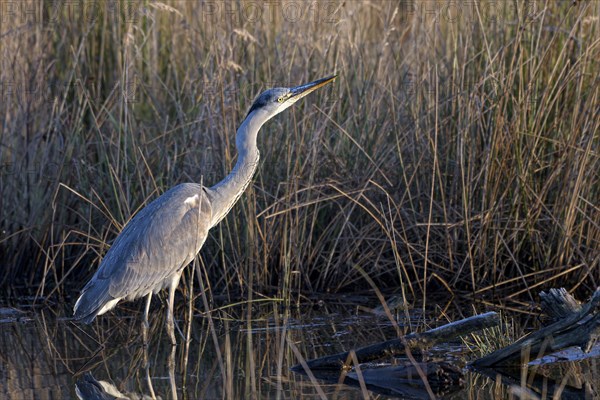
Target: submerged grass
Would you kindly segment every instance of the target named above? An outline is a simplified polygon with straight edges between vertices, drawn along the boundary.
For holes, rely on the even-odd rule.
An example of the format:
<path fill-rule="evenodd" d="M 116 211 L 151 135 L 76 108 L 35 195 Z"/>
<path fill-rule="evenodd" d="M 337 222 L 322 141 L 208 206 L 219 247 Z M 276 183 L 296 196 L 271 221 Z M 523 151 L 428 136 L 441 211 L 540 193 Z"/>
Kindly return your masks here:
<path fill-rule="evenodd" d="M 211 185 L 226 175 L 235 161 L 234 132 L 255 95 L 266 87 L 299 84 L 337 72 L 341 75 L 332 89 L 316 93 L 263 128 L 258 138 L 263 162 L 251 187 L 206 242 L 201 258 L 206 287 L 231 299 L 275 294 L 289 302 L 302 293 L 338 293 L 372 288 L 402 291 L 404 304 L 427 299 L 431 293 L 470 294 L 486 301 L 529 301 L 542 287 L 559 286 L 586 291 L 600 285 L 599 38 L 600 2 L 552 1 L 469 3 L 455 10 L 442 3 L 384 2 L 296 3 L 298 12 L 292 19 L 290 2 L 264 6 L 249 2 L 131 1 L 76 8 L 69 4 L 29 1 L 0 23 L 0 80 L 2 84 L 0 151 L 0 253 L 2 294 L 10 298 L 24 286 L 41 296 L 65 296 L 92 274 L 110 244 L 135 211 L 178 182 L 193 181 Z"/>

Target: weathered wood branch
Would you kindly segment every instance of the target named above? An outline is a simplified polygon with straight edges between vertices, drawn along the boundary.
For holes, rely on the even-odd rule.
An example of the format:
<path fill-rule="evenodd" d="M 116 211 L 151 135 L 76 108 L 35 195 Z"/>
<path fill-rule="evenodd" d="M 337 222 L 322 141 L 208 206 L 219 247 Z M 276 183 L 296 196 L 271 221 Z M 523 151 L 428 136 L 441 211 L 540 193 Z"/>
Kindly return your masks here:
<path fill-rule="evenodd" d="M 438 327 L 422 333 L 412 333 L 398 339 L 390 340 L 361 348 L 354 351 L 358 363 L 363 363 L 387 357 L 405 355 L 409 351 L 426 349 L 438 343 L 448 341 L 458 336 L 463 336 L 482 329 L 492 327 L 499 324 L 499 316 L 494 312 L 490 312 L 483 314 L 474 316 Z M 311 370 L 322 369 L 333 369 L 340 370 L 347 367 L 346 362 L 349 358 L 351 352 L 345 352 L 307 361 L 306 364 Z M 301 370 L 304 368 L 300 365 L 295 365 L 291 370 Z"/>
<path fill-rule="evenodd" d="M 600 302 L 600 288 L 598 288 L 588 303 L 581 306 L 565 291 L 552 289 L 548 294 L 544 293 L 541 294 L 543 306 L 557 321 L 527 336 L 508 346 L 475 361 L 471 365 L 476 368 L 510 366 L 521 365 L 530 361 L 569 347 L 578 346 L 585 352 L 589 352 L 600 334 L 600 313 L 598 309 Z"/>
<path fill-rule="evenodd" d="M 463 370 L 443 362 L 417 362 L 411 355 L 415 355 L 432 346 L 475 331 L 499 325 L 499 316 L 491 312 L 455 322 L 421 333 L 412 333 L 403 337 L 354 350 L 307 361 L 293 367 L 294 371 L 314 374 L 316 378 L 338 383 L 341 376 L 345 384 L 365 386 L 376 393 L 398 395 L 414 398 L 426 398 L 454 392 L 462 386 Z M 577 346 L 588 353 L 600 335 L 600 286 L 587 304 L 580 304 L 565 289 L 553 289 L 541 294 L 541 307 L 550 318 L 551 324 L 519 340 L 515 343 L 471 363 L 470 367 L 485 375 L 495 378 L 501 375 L 504 383 L 513 385 L 514 390 L 523 390 L 530 394 L 542 393 L 569 398 L 596 398 L 599 389 L 590 381 L 580 388 L 565 385 L 564 381 L 556 382 L 549 380 L 547 376 L 539 377 L 534 374 L 523 380 L 522 364 L 569 347 Z M 407 362 L 386 367 L 364 365 L 370 361 L 404 355 L 409 356 Z M 340 375 L 340 370 L 346 370 L 354 366 L 354 370 Z"/>
<path fill-rule="evenodd" d="M 546 293 L 542 291 L 540 295 L 541 300 L 540 305 L 543 312 L 555 322 L 575 313 L 581 311 L 581 304 L 563 288 L 555 289 L 557 288 L 552 288 Z"/>

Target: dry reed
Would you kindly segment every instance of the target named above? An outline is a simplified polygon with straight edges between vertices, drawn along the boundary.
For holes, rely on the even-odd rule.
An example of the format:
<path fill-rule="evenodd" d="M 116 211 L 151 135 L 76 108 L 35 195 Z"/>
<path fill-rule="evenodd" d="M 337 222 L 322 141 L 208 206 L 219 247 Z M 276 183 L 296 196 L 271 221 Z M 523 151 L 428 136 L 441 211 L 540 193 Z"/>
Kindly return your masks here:
<path fill-rule="evenodd" d="M 154 1 L 80 3 L 23 1 L 4 13 L 0 27 L 0 81 L 2 85 L 0 151 L 0 288 L 9 299 L 24 289 L 41 296 L 66 296 L 89 277 L 121 228 L 138 209 L 177 182 L 199 181 L 212 185 L 227 173 L 235 161 L 234 133 L 253 97 L 267 86 L 299 84 L 337 71 L 341 77 L 331 89 L 318 93 L 268 124 L 259 134 L 262 164 L 252 186 L 222 224 L 214 229 L 201 254 L 208 287 L 230 300 L 243 296 L 278 295 L 291 302 L 300 293 L 347 292 L 378 287 L 381 291 L 402 291 L 405 302 L 424 300 L 433 293 L 472 294 L 484 300 L 528 300 L 542 287 L 562 285 L 586 291 L 600 284 L 599 87 L 600 3 L 563 1 L 481 2 L 349 2 L 293 3 Z"/>

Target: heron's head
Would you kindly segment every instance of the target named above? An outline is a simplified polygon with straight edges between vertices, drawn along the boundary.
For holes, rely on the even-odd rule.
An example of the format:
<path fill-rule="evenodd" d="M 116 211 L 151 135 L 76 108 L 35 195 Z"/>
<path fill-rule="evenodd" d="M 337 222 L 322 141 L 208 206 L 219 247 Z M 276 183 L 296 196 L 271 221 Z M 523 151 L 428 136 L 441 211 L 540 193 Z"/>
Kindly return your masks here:
<path fill-rule="evenodd" d="M 306 84 L 290 88 L 275 88 L 267 90 L 259 95 L 253 103 L 248 112 L 247 117 L 254 112 L 263 114 L 266 120 L 270 118 L 286 109 L 308 94 L 325 85 L 333 81 L 338 75 L 334 75 L 329 77 L 317 80 L 313 82 Z"/>

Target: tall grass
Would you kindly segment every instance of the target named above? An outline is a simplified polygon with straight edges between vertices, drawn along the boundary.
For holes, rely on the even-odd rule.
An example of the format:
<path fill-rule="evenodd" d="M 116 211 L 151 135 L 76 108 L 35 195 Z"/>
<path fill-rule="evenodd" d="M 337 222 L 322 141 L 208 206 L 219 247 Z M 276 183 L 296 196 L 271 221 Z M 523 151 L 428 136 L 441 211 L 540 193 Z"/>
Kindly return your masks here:
<path fill-rule="evenodd" d="M 455 2 L 372 2 L 286 3 L 157 1 L 96 3 L 92 6 L 31 1 L 19 3 L 0 24 L 0 80 L 2 84 L 0 152 L 0 253 L 2 293 L 9 297 L 25 287 L 40 295 L 66 295 L 90 276 L 122 227 L 136 211 L 171 186 L 188 180 L 212 185 L 224 176 L 235 162 L 234 134 L 254 96 L 267 87 L 299 84 L 337 72 L 341 75 L 332 88 L 314 94 L 264 127 L 258 138 L 263 162 L 253 183 L 226 219 L 214 230 L 201 252 L 206 280 L 214 292 L 234 297 L 277 293 L 290 300 L 299 293 L 346 292 L 372 288 L 405 292 L 407 299 L 425 299 L 432 294 L 472 294 L 483 300 L 527 300 L 542 287 L 564 285 L 570 290 L 587 290 L 600 284 L 599 87 L 599 2 L 468 2 L 458 9 Z"/>

